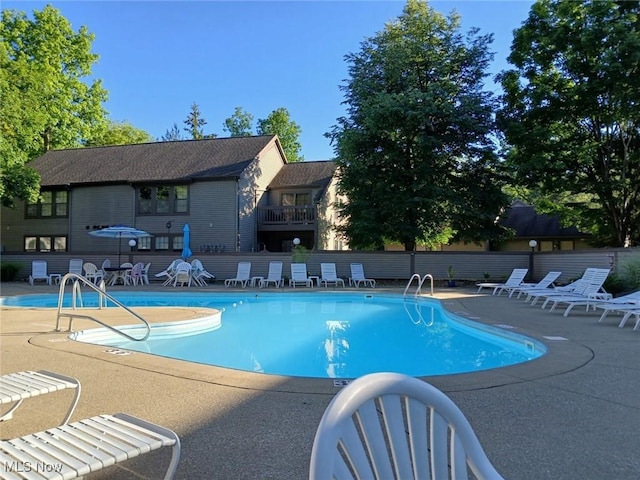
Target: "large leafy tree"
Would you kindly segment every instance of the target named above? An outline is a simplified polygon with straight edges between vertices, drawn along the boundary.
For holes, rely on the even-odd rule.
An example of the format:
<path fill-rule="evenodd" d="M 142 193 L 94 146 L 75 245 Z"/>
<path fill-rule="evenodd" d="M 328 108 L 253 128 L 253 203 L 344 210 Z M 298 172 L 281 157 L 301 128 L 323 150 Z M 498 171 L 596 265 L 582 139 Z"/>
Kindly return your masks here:
<path fill-rule="evenodd" d="M 21 11 L 3 10 L 0 28 L 0 88 L 3 97 L 0 106 L 0 160 L 2 168 L 0 187 L 0 197 L 4 205 L 11 206 L 15 199 L 36 200 L 39 190 L 39 177 L 26 163 L 51 148 L 78 147 L 104 128 L 106 111 L 102 107 L 108 96 L 100 80 L 91 80 L 91 69 L 98 57 L 90 51 L 94 36 L 83 26 L 76 32 L 58 10 L 48 5 L 42 11 L 34 11 L 31 19 Z"/>
<path fill-rule="evenodd" d="M 288 161 L 293 162 L 303 161 L 304 157 L 301 154 L 301 144 L 299 140 L 301 132 L 301 127 L 295 122 L 291 120 L 288 110 L 283 106 L 271 112 L 265 119 L 259 119 L 257 123 L 257 133 L 260 135 L 278 135 Z"/>
<path fill-rule="evenodd" d="M 434 243 L 450 237 L 466 240 L 486 239 L 498 234 L 495 218 L 507 199 L 501 192 L 501 181 L 496 174 L 497 158 L 491 137 L 494 127 L 492 113 L 494 107 L 492 94 L 483 90 L 483 79 L 492 55 L 488 50 L 492 38 L 473 29 L 465 36 L 460 33 L 460 17 L 454 13 L 446 17 L 432 9 L 425 1 L 409 0 L 399 18 L 387 24 L 381 32 L 363 42 L 359 52 L 347 54 L 349 78 L 343 88 L 348 115 L 339 119 L 329 135 L 334 143 L 339 167 L 339 191 L 349 200 L 337 206 L 346 223 L 340 229 L 353 248 L 379 248 L 387 241 L 401 242 L 407 250 L 413 250 L 417 243 Z"/>
<path fill-rule="evenodd" d="M 595 234 L 596 238 L 611 246 L 627 246 L 640 241 L 640 3 L 636 1 L 619 2 L 614 0 L 578 1 L 541 0 L 534 4 L 525 23 L 515 31 L 509 62 L 515 67 L 498 75 L 504 90 L 504 107 L 498 115 L 509 149 L 507 158 L 518 183 L 539 192 L 548 210 L 551 204 L 547 199 L 568 200 L 561 210 L 582 228 Z"/>
<path fill-rule="evenodd" d="M 110 121 L 105 130 L 96 135 L 85 144 L 89 146 L 125 145 L 145 143 L 154 141 L 154 138 L 147 132 L 134 126 L 128 122 L 116 122 Z"/>
<path fill-rule="evenodd" d="M 223 124 L 223 129 L 230 134 L 231 137 L 252 136 L 252 129 L 253 115 L 243 110 L 242 107 L 236 107 L 233 115 L 225 120 Z"/>

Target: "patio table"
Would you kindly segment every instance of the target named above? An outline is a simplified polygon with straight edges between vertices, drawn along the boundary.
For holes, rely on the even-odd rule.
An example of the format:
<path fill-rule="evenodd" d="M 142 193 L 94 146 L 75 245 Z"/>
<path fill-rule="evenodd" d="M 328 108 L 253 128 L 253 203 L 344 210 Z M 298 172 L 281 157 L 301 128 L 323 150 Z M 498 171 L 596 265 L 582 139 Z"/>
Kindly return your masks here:
<path fill-rule="evenodd" d="M 122 280 L 123 285 L 128 285 L 129 283 L 126 277 L 126 272 L 131 270 L 131 267 L 105 267 L 104 271 L 110 273 L 110 280 L 109 285 L 112 286 L 116 285 L 119 280 Z"/>

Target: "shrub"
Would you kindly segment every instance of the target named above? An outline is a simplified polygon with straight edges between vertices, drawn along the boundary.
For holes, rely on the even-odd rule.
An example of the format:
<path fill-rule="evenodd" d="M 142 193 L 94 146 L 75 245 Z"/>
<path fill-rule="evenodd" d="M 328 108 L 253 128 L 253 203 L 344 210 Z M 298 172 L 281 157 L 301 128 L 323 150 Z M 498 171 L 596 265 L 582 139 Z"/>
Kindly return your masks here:
<path fill-rule="evenodd" d="M 625 286 L 627 290 L 636 290 L 640 289 L 640 255 L 631 259 L 625 266 L 623 276 L 626 285 Z"/>
<path fill-rule="evenodd" d="M 628 290 L 627 285 L 623 276 L 613 272 L 608 276 L 603 285 L 603 288 L 609 293 L 615 296 Z"/>
<path fill-rule="evenodd" d="M 21 268 L 21 264 L 11 263 L 6 262 L 0 264 L 0 281 L 6 282 L 14 280 L 17 274 Z"/>

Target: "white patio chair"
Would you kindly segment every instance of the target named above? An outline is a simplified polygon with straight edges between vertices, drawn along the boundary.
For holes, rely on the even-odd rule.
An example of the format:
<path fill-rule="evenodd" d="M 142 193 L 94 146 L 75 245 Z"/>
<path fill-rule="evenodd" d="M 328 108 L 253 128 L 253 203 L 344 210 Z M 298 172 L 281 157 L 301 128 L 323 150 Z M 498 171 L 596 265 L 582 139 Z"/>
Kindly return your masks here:
<path fill-rule="evenodd" d="M 68 479 L 83 478 L 89 474 L 115 464 L 164 447 L 172 447 L 172 457 L 164 477 L 165 480 L 173 479 L 178 466 L 181 450 L 179 437 L 172 430 L 123 413 L 111 415 L 100 415 L 59 427 L 13 439 L 0 441 L 0 457 L 5 468 L 0 473 L 0 478 L 61 478 Z M 37 465 L 55 467 L 55 470 L 38 470 L 45 476 L 35 475 Z M 30 471 L 25 473 L 25 466 L 33 466 Z M 16 472 L 11 471 L 14 467 Z"/>
<path fill-rule="evenodd" d="M 183 261 L 180 257 L 180 259 L 176 259 L 172 261 L 172 262 L 165 270 L 155 274 L 154 277 L 159 278 L 166 277 L 163 283 L 163 287 L 164 286 L 170 285 L 173 281 L 175 274 L 175 270 L 177 265 Z"/>
<path fill-rule="evenodd" d="M 185 261 L 183 261 L 176 266 L 175 273 L 173 280 L 173 286 L 176 287 L 179 283 L 182 287 L 186 283 L 190 288 L 192 281 L 192 269 L 191 264 Z"/>
<path fill-rule="evenodd" d="M 292 263 L 290 267 L 291 271 L 291 277 L 289 281 L 289 286 L 294 288 L 298 285 L 304 285 L 307 287 L 312 287 L 312 279 L 308 278 L 307 269 L 306 263 Z"/>
<path fill-rule="evenodd" d="M 46 281 L 50 286 L 51 282 L 51 279 L 47 271 L 47 261 L 39 260 L 33 260 L 32 263 L 31 273 L 29 277 L 29 282 L 32 287 L 35 280 L 42 280 Z"/>
<path fill-rule="evenodd" d="M 83 265 L 84 277 L 88 280 L 97 285 L 104 279 L 104 275 L 100 269 L 94 264 L 90 262 L 85 262 Z"/>
<path fill-rule="evenodd" d="M 273 283 L 275 287 L 280 287 L 283 283 L 282 273 L 283 263 L 282 261 L 271 261 L 269 264 L 268 276 L 260 281 L 260 288 L 267 287 L 271 283 Z"/>
<path fill-rule="evenodd" d="M 336 263 L 321 263 L 321 272 L 320 285 L 324 285 L 326 288 L 330 284 L 336 286 L 340 284 L 344 287 L 345 285 L 344 280 L 338 277 L 336 271 Z"/>
<path fill-rule="evenodd" d="M 374 289 L 376 283 L 374 279 L 370 279 L 365 277 L 363 265 L 360 263 L 350 263 L 351 276 L 349 279 L 349 285 L 358 288 L 361 282 L 365 287 L 369 285 Z"/>
<path fill-rule="evenodd" d="M 212 274 L 205 269 L 202 263 L 199 259 L 195 259 L 191 261 L 192 269 L 192 273 L 193 279 L 195 283 L 201 286 L 208 286 L 208 280 L 214 280 L 216 276 Z"/>
<path fill-rule="evenodd" d="M 142 271 L 142 278 L 143 284 L 147 285 L 151 284 L 149 282 L 149 271 L 151 266 L 151 262 L 147 263 L 146 263 Z"/>
<path fill-rule="evenodd" d="M 142 262 L 137 262 L 132 268 L 128 277 L 129 282 L 136 287 L 138 284 L 143 285 L 144 283 L 143 275 L 144 265 Z"/>
<path fill-rule="evenodd" d="M 406 375 L 394 373 L 374 373 L 358 378 L 342 389 L 329 404 L 318 426 L 312 448 L 309 479 L 322 480 L 362 478 L 371 479 L 467 479 L 467 467 L 480 480 L 499 480 L 503 478 L 495 469 L 482 448 L 476 435 L 466 417 L 450 398 L 428 383 Z"/>
<path fill-rule="evenodd" d="M 237 286 L 238 282 L 244 289 L 250 280 L 251 262 L 239 262 L 237 266 L 237 270 L 236 277 L 227 279 L 224 282 L 225 287 L 228 287 L 232 285 Z"/>
<path fill-rule="evenodd" d="M 83 276 L 83 267 L 84 263 L 82 259 L 70 259 L 69 261 L 69 265 L 68 272 Z"/>

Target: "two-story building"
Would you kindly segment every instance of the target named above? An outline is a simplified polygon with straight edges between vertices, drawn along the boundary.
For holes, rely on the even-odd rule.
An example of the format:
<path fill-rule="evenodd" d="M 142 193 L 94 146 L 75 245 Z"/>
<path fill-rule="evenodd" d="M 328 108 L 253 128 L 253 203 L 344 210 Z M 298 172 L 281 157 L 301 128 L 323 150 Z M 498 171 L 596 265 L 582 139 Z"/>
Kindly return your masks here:
<path fill-rule="evenodd" d="M 48 252 L 95 253 L 113 249 L 113 241 L 87 235 L 90 231 L 117 224 L 132 226 L 148 232 L 154 236 L 138 239 L 135 250 L 152 252 L 180 252 L 183 246 L 183 226 L 189 224 L 192 252 L 213 252 L 290 251 L 293 238 L 301 238 L 301 244 L 310 249 L 329 250 L 343 248 L 332 229 L 336 218 L 332 205 L 335 198 L 335 161 L 288 163 L 277 136 L 253 136 L 58 150 L 50 151 L 28 164 L 41 175 L 41 198 L 34 204 L 19 203 L 15 209 L 2 207 L 2 248 L 4 252 Z"/>

